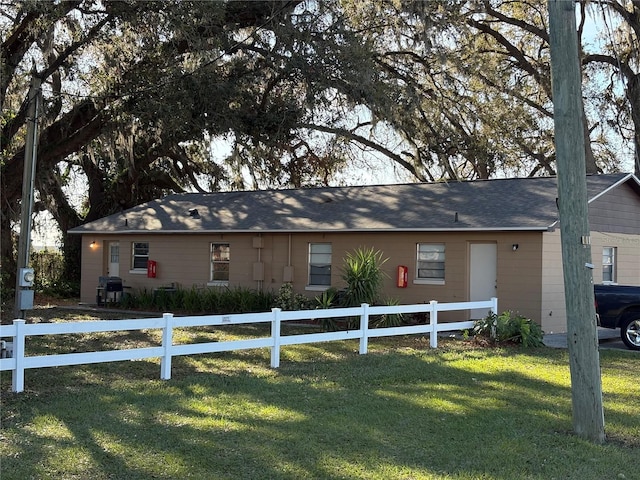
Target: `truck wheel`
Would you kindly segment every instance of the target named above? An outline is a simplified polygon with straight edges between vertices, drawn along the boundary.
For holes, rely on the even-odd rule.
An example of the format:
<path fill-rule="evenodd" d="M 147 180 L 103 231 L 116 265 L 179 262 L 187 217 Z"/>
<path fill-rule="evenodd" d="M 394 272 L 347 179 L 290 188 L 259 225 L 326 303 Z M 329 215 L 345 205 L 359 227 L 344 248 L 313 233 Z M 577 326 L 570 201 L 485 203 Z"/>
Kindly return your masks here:
<path fill-rule="evenodd" d="M 621 339 L 629 349 L 636 350 L 640 350 L 640 317 L 635 318 L 631 318 L 625 319 L 621 325 Z"/>

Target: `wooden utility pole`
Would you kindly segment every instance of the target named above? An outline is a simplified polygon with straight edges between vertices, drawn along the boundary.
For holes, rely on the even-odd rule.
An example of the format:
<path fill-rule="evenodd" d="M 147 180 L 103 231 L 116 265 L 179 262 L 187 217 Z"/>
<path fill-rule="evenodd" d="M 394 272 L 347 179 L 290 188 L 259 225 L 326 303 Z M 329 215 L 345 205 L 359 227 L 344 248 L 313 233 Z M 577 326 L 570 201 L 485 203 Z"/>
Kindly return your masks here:
<path fill-rule="evenodd" d="M 41 79 L 33 74 L 28 95 L 28 120 L 25 144 L 25 153 L 21 205 L 21 212 L 20 233 L 18 243 L 18 249 L 14 314 L 15 318 L 24 318 L 25 310 L 33 306 L 33 290 L 24 288 L 24 269 L 29 266 L 30 252 L 30 241 L 32 225 L 32 216 L 34 200 L 34 192 L 35 172 L 37 160 L 38 130 L 38 119 L 40 115 L 41 93 Z M 34 282 L 32 278 L 28 284 Z"/>
<path fill-rule="evenodd" d="M 585 139 L 582 116 L 581 69 L 576 22 L 575 2 L 571 0 L 548 0 L 554 118 L 560 224 L 567 319 L 567 335 L 570 363 L 574 432 L 580 436 L 596 443 L 605 442 L 601 379 L 592 274 L 593 267 L 591 255 L 585 168 Z"/>

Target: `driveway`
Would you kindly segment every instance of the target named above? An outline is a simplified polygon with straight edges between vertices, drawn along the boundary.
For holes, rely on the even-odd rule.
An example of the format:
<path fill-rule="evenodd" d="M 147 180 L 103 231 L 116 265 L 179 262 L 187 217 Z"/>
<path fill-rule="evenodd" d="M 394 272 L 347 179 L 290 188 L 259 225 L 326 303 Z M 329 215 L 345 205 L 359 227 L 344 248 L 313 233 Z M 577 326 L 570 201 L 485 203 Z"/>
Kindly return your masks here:
<path fill-rule="evenodd" d="M 612 329 L 598 328 L 599 349 L 619 349 L 640 354 L 640 351 L 634 351 L 627 348 L 620 338 L 620 331 L 617 329 Z M 558 333 L 554 334 L 550 334 L 544 335 L 543 341 L 546 346 L 553 348 L 568 348 L 566 333 Z"/>

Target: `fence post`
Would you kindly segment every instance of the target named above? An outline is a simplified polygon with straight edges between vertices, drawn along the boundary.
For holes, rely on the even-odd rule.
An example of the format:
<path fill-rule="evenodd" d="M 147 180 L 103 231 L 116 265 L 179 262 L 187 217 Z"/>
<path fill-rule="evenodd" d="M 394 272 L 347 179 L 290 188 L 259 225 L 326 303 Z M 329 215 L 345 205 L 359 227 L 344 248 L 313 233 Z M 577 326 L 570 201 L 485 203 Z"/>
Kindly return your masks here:
<path fill-rule="evenodd" d="M 161 361 L 161 380 L 167 380 L 171 379 L 171 367 L 172 359 L 171 352 L 173 339 L 172 341 L 173 319 L 174 315 L 171 313 L 163 313 L 164 324 L 162 340 L 163 354 Z"/>
<path fill-rule="evenodd" d="M 272 326 L 272 335 L 273 345 L 271 349 L 271 368 L 278 368 L 280 359 L 280 348 L 281 326 L 280 314 L 281 310 L 280 308 L 272 308 L 273 315 Z"/>
<path fill-rule="evenodd" d="M 359 353 L 362 354 L 366 354 L 368 346 L 368 339 L 369 311 L 369 304 L 363 303 L 361 305 L 362 309 L 361 320 L 361 333 Z"/>
<path fill-rule="evenodd" d="M 491 312 L 496 315 L 498 315 L 498 298 L 496 297 L 492 297 L 491 300 L 492 304 L 491 308 Z"/>
<path fill-rule="evenodd" d="M 25 337 L 24 332 L 25 320 L 21 319 L 15 319 L 13 323 L 15 327 L 15 336 L 13 340 L 13 358 L 15 358 L 15 368 L 12 373 L 12 391 L 18 393 L 24 391 L 24 369 L 25 347 Z"/>
<path fill-rule="evenodd" d="M 438 314 L 438 310 L 437 306 L 438 302 L 433 299 L 430 303 L 430 325 L 431 329 L 430 336 L 430 348 L 437 348 L 437 336 Z"/>
<path fill-rule="evenodd" d="M 495 341 L 497 338 L 497 318 L 496 318 L 498 314 L 497 307 L 497 298 L 493 297 L 491 299 L 492 303 L 492 305 L 490 308 L 490 314 L 494 315 L 490 331 L 490 338 Z"/>

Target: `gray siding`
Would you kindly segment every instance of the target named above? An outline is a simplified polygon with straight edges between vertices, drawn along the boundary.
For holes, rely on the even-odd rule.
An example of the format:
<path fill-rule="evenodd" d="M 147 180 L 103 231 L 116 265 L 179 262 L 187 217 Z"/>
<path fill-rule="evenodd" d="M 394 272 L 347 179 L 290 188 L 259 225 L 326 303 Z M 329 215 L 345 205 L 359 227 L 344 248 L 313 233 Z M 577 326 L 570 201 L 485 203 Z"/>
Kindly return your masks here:
<path fill-rule="evenodd" d="M 601 196 L 589 205 L 589 219 L 591 231 L 630 234 L 640 235 L 640 197 L 628 181 L 627 182 Z"/>

